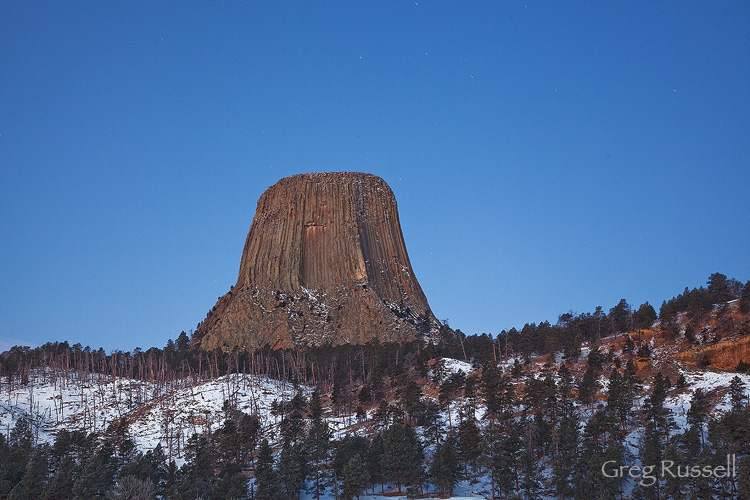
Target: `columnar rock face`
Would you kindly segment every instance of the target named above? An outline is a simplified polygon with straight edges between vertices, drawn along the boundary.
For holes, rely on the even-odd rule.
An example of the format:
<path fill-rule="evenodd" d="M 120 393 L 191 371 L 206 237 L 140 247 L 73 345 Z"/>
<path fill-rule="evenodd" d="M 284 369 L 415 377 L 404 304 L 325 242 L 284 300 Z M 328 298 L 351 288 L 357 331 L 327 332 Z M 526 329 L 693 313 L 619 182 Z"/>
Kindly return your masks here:
<path fill-rule="evenodd" d="M 244 349 L 268 345 L 278 348 L 302 345 L 330 345 L 410 340 L 422 335 L 435 335 L 440 327 L 411 268 L 400 226 L 395 197 L 387 184 L 379 177 L 363 173 L 333 172 L 303 174 L 281 179 L 261 196 L 244 248 L 237 282 L 230 292 L 223 296 L 194 333 L 193 341 L 205 348 Z"/>

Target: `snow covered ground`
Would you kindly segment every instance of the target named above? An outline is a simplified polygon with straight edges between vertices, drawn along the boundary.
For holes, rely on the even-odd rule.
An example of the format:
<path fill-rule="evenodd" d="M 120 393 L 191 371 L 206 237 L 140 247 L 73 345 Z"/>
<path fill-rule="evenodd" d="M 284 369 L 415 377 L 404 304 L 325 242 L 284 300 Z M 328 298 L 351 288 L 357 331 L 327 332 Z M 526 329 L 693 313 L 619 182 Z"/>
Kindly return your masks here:
<path fill-rule="evenodd" d="M 185 443 L 192 434 L 216 430 L 224 421 L 223 403 L 229 399 L 243 412 L 259 415 L 264 431 L 274 430 L 280 419 L 271 412 L 272 402 L 290 400 L 298 389 L 309 395 L 311 389 L 263 378 L 236 374 L 205 382 L 169 387 L 136 380 L 91 376 L 84 380 L 72 379 L 47 371 L 33 372 L 28 384 L 9 388 L 5 379 L 0 386 L 0 433 L 9 434 L 17 418 L 26 416 L 32 424 L 32 431 L 39 442 L 52 442 L 58 430 L 104 431 L 116 419 L 128 421 L 130 434 L 141 449 L 148 450 L 160 443 L 169 457 L 181 465 Z M 750 375 L 703 370 L 680 364 L 680 371 L 688 382 L 685 390 L 670 393 L 666 402 L 672 413 L 679 432 L 687 426 L 686 417 L 694 391 L 700 388 L 716 402 L 715 413 L 726 411 L 730 408 L 728 389 L 732 377 L 737 376 L 750 388 Z M 348 433 L 360 431 L 360 425 L 353 415 L 334 416 L 327 413 L 327 419 L 337 439 Z M 453 500 L 478 500 L 488 493 L 489 485 L 461 483 L 457 488 Z M 471 364 L 459 360 L 444 358 L 441 362 L 445 378 L 459 371 L 469 374 L 473 371 Z M 446 424 L 457 425 L 462 401 L 455 401 L 442 412 Z M 639 432 L 633 432 L 625 440 L 633 456 L 637 455 Z M 364 500 L 384 500 L 380 495 L 362 495 Z M 481 419 L 485 409 L 480 404 L 476 416 Z M 406 495 L 394 497 L 390 493 L 388 499 L 405 499 Z M 603 376 L 600 380 L 606 391 L 607 380 Z M 373 417 L 371 408 L 367 418 Z M 640 406 L 642 398 L 635 405 Z"/>
<path fill-rule="evenodd" d="M 259 415 L 263 426 L 267 428 L 279 423 L 270 411 L 272 402 L 291 399 L 297 389 L 291 385 L 268 379 L 235 374 L 210 381 L 178 389 L 158 388 L 153 384 L 134 380 L 92 376 L 86 381 L 67 381 L 62 377 L 52 377 L 50 373 L 34 373 L 28 384 L 9 390 L 5 385 L 0 393 L 0 431 L 8 435 L 18 417 L 25 417 L 31 422 L 34 435 L 40 442 L 51 442 L 59 429 L 79 429 L 89 432 L 104 431 L 114 420 L 124 418 L 129 424 L 129 431 L 137 445 L 145 449 L 152 449 L 159 441 L 164 448 L 178 455 L 183 445 L 192 434 L 215 430 L 224 420 L 223 405 L 225 400 L 233 400 L 242 411 Z M 311 391 L 307 388 L 302 388 L 305 394 Z"/>

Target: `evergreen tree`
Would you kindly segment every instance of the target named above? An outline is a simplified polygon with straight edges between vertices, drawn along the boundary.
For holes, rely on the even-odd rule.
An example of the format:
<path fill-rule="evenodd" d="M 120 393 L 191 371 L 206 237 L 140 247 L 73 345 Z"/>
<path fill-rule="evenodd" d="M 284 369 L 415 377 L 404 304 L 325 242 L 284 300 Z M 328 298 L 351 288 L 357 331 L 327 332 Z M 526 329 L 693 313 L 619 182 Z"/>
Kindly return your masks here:
<path fill-rule="evenodd" d="M 343 469 L 342 478 L 342 495 L 345 500 L 350 500 L 355 496 L 358 500 L 362 491 L 364 491 L 370 483 L 370 477 L 367 465 L 360 454 L 357 453 L 352 456 Z"/>
<path fill-rule="evenodd" d="M 637 311 L 633 313 L 633 327 L 639 330 L 644 329 L 648 329 L 657 320 L 657 315 L 655 309 L 647 302 L 640 305 Z"/>
<path fill-rule="evenodd" d="M 168 499 L 178 499 L 178 491 L 179 471 L 174 460 L 171 460 L 167 466 L 166 469 L 163 485 L 161 489 L 163 498 Z"/>
<path fill-rule="evenodd" d="M 747 455 L 750 450 L 750 408 L 746 407 L 739 411 L 730 411 L 708 422 L 708 441 L 711 447 L 704 454 L 713 457 L 714 465 L 725 465 L 727 455 L 735 455 L 740 462 L 742 455 Z M 737 477 L 731 477 L 724 481 L 716 481 L 713 486 L 717 491 L 717 496 L 724 497 L 733 496 L 738 490 Z"/>
<path fill-rule="evenodd" d="M 465 407 L 464 417 L 468 419 L 474 419 L 477 401 L 478 390 L 480 381 L 477 375 L 472 373 L 466 377 L 464 387 L 464 397 L 467 403 Z"/>
<path fill-rule="evenodd" d="M 320 393 L 316 389 L 311 396 L 309 407 L 311 419 L 308 428 L 306 443 L 306 448 L 308 453 L 309 465 L 313 472 L 315 484 L 314 489 L 314 495 L 316 499 L 320 499 L 321 489 L 325 483 L 324 465 L 327 461 L 330 444 L 331 432 L 326 421 L 322 417 L 322 407 L 320 397 Z"/>
<path fill-rule="evenodd" d="M 483 466 L 487 469 L 490 478 L 493 498 L 497 493 L 508 497 L 518 489 L 518 459 L 524 444 L 522 440 L 523 431 L 520 424 L 516 421 L 511 408 L 501 413 L 498 419 L 490 420 L 483 433 L 483 454 L 481 458 Z"/>
<path fill-rule="evenodd" d="M 417 424 L 423 428 L 425 437 L 429 436 L 433 436 L 436 445 L 440 442 L 443 435 L 444 422 L 440 410 L 439 404 L 429 398 L 428 400 L 423 402 L 421 412 L 417 420 Z"/>
<path fill-rule="evenodd" d="M 555 443 L 552 461 L 552 482 L 556 493 L 560 498 L 565 499 L 572 498 L 574 493 L 573 480 L 575 472 L 576 461 L 578 460 L 579 426 L 577 415 L 573 412 L 569 412 L 563 416 L 556 431 L 554 442 Z"/>
<path fill-rule="evenodd" d="M 663 491 L 664 497 L 673 500 L 686 500 L 685 491 L 686 483 L 684 478 L 680 477 L 673 477 L 668 473 L 664 475 L 664 484 Z M 670 442 L 664 452 L 664 460 L 677 464 L 685 463 L 689 462 L 680 446 L 683 441 L 682 435 Z"/>
<path fill-rule="evenodd" d="M 48 479 L 49 471 L 48 450 L 46 446 L 38 446 L 32 451 L 30 461 L 21 480 L 12 490 L 8 498 L 11 500 L 36 500 L 42 497 Z"/>
<path fill-rule="evenodd" d="M 631 311 L 631 307 L 623 297 L 617 305 L 610 309 L 609 317 L 612 323 L 612 327 L 615 333 L 630 331 Z"/>
<path fill-rule="evenodd" d="M 454 488 L 460 477 L 461 473 L 461 469 L 459 457 L 454 438 L 449 436 L 443 444 L 438 445 L 432 459 L 428 474 L 430 481 L 436 488 L 441 495 L 446 495 L 451 496 Z"/>
<path fill-rule="evenodd" d="M 482 448 L 481 433 L 473 418 L 468 418 L 461 421 L 459 425 L 457 436 L 458 440 L 459 455 L 464 462 L 467 473 L 470 467 L 475 469 L 477 465 L 477 461 L 481 455 Z"/>
<path fill-rule="evenodd" d="M 286 497 L 291 500 L 298 500 L 300 492 L 304 487 L 307 474 L 307 462 L 305 450 L 302 445 L 295 444 L 283 443 L 281 451 L 278 466 L 278 472 L 282 487 Z"/>
<path fill-rule="evenodd" d="M 709 411 L 709 404 L 706 396 L 702 389 L 703 388 L 697 388 L 692 396 L 689 409 L 687 413 L 687 423 L 697 428 L 701 440 L 702 447 L 704 443 L 704 429 L 703 427 L 708 417 Z"/>
<path fill-rule="evenodd" d="M 16 420 L 14 427 L 11 431 L 7 444 L 4 438 L 0 439 L 0 480 L 0 498 L 6 498 L 24 476 L 31 456 L 32 446 L 32 436 L 29 421 L 23 417 Z"/>
<path fill-rule="evenodd" d="M 610 375 L 607 396 L 607 401 L 606 410 L 612 419 L 620 423 L 621 430 L 621 434 L 625 435 L 633 401 L 627 386 L 625 378 L 621 376 L 615 367 Z"/>
<path fill-rule="evenodd" d="M 370 479 L 373 484 L 377 483 L 381 483 L 381 491 L 383 488 L 383 484 L 386 480 L 383 471 L 384 440 L 381 434 L 376 434 L 373 438 L 368 449 L 366 457 L 366 462 Z"/>
<path fill-rule="evenodd" d="M 602 473 L 602 465 L 609 460 L 615 460 L 622 463 L 615 455 L 618 450 L 607 438 L 608 429 L 611 429 L 611 422 L 604 410 L 598 410 L 585 425 L 581 441 L 581 450 L 576 472 L 573 479 L 574 489 L 574 499 L 579 500 L 589 500 L 593 498 L 600 498 L 604 499 L 614 498 L 619 489 L 618 481 L 614 478 L 605 477 Z"/>
<path fill-rule="evenodd" d="M 305 427 L 303 413 L 305 405 L 303 397 L 298 393 L 303 402 L 300 403 L 296 395 L 290 403 L 290 411 L 284 415 L 280 423 L 279 428 L 282 440 L 285 445 L 294 445 L 299 443 L 305 438 Z"/>
<path fill-rule="evenodd" d="M 146 454 L 138 453 L 129 460 L 125 462 L 118 473 L 119 478 L 130 476 L 144 481 L 148 480 L 154 486 L 156 493 L 161 493 L 163 480 L 167 473 L 165 464 L 166 458 L 160 443 L 155 448 L 146 452 Z"/>
<path fill-rule="evenodd" d="M 396 483 L 400 493 L 402 485 L 410 485 L 417 484 L 421 480 L 423 453 L 422 447 L 413 427 L 397 424 L 392 425 L 383 435 L 383 453 L 381 465 L 385 476 Z"/>
<path fill-rule="evenodd" d="M 747 314 L 750 310 L 750 280 L 743 285 L 740 296 L 739 305 L 740 312 L 743 314 Z"/>
<path fill-rule="evenodd" d="M 283 498 L 279 487 L 280 479 L 274 467 L 274 462 L 271 448 L 267 440 L 264 438 L 260 445 L 258 458 L 257 459 L 255 473 L 255 481 L 254 485 L 255 489 L 254 496 L 255 500 L 282 500 Z"/>
<path fill-rule="evenodd" d="M 739 376 L 734 376 L 730 383 L 730 395 L 731 407 L 733 412 L 741 412 L 747 404 L 747 397 L 745 394 L 745 390 L 746 386 Z"/>
<path fill-rule="evenodd" d="M 441 408 L 447 411 L 449 418 L 449 425 L 452 429 L 453 423 L 450 419 L 451 411 L 450 412 L 451 406 L 455 400 L 460 390 L 465 384 L 465 374 L 461 371 L 452 374 L 444 380 L 440 387 L 438 398 Z"/>
<path fill-rule="evenodd" d="M 663 459 L 663 453 L 666 448 L 670 430 L 673 425 L 670 410 L 664 406 L 667 392 L 666 381 L 659 371 L 654 380 L 654 388 L 652 393 L 644 402 L 643 412 L 645 429 L 641 449 L 641 459 L 643 464 L 660 464 Z M 644 494 L 650 498 L 660 498 L 661 482 L 657 479 L 653 486 L 644 490 Z"/>
<path fill-rule="evenodd" d="M 640 392 L 642 388 L 642 382 L 637 375 L 637 369 L 631 357 L 626 364 L 623 376 L 625 386 L 628 396 L 632 401 Z"/>
<path fill-rule="evenodd" d="M 215 471 L 217 464 L 217 451 L 213 442 L 205 434 L 193 434 L 189 439 L 186 448 L 186 462 L 181 469 L 180 482 L 177 488 L 182 498 L 195 498 L 201 496 L 211 497 L 216 483 Z"/>
<path fill-rule="evenodd" d="M 593 407 L 598 390 L 598 383 L 595 371 L 593 367 L 589 365 L 578 387 L 578 399 L 583 406 L 588 406 L 593 415 Z"/>
<path fill-rule="evenodd" d="M 48 483 L 43 494 L 39 497 L 45 500 L 69 500 L 73 498 L 72 492 L 74 487 L 75 479 L 74 471 L 76 465 L 72 456 L 67 455 L 59 462 L 59 466 L 56 469 L 53 477 Z"/>
<path fill-rule="evenodd" d="M 243 473 L 241 465 L 235 461 L 229 461 L 221 464 L 221 465 L 216 483 L 214 497 L 222 499 L 231 499 L 238 500 L 247 498 L 248 484 L 248 480 Z"/>
<path fill-rule="evenodd" d="M 750 500 L 750 455 L 746 455 L 743 457 L 739 458 L 737 474 L 738 478 L 737 484 L 738 500 Z"/>
<path fill-rule="evenodd" d="M 726 275 L 719 273 L 714 273 L 709 276 L 707 283 L 707 291 L 712 304 L 726 302 L 735 298 L 731 290 L 730 283 Z"/>
<path fill-rule="evenodd" d="M 520 454 L 518 461 L 519 488 L 523 493 L 523 497 L 528 500 L 537 499 L 542 486 L 542 477 L 541 470 L 538 459 L 534 452 L 526 447 Z"/>
<path fill-rule="evenodd" d="M 399 386 L 396 393 L 402 411 L 408 416 L 411 423 L 416 423 L 417 419 L 423 408 L 421 387 L 412 379 L 405 375 L 399 379 Z"/>
<path fill-rule="evenodd" d="M 488 418 L 495 420 L 499 418 L 505 413 L 512 411 L 512 407 L 515 399 L 514 387 L 509 377 L 503 375 L 500 369 L 493 366 L 485 370 L 482 375 L 482 386 Z"/>
<path fill-rule="evenodd" d="M 117 468 L 117 464 L 114 459 L 114 451 L 109 443 L 104 442 L 89 459 L 82 463 L 82 469 L 80 475 L 78 475 L 73 488 L 74 498 L 78 500 L 90 499 L 99 496 L 104 496 L 114 484 L 115 475 Z"/>

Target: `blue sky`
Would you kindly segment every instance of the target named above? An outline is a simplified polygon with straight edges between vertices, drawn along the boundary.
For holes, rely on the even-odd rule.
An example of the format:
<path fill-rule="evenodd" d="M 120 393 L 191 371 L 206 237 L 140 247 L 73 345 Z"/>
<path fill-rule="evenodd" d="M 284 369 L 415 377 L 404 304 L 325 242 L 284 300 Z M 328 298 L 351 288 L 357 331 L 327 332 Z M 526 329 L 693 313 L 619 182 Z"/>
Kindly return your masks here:
<path fill-rule="evenodd" d="M 713 271 L 748 281 L 750 246 L 750 4 L 746 2 L 419 2 L 0 2 L 0 346 L 67 340 L 110 350 L 157 346 L 194 327 L 236 279 L 243 244 L 260 194 L 282 177 L 302 172 L 337 170 L 366 171 L 383 177 L 395 191 L 410 259 L 435 314 L 466 333 L 493 333 L 528 322 L 555 321 L 560 312 L 608 309 L 624 297 L 635 306 L 648 300 L 657 307 L 687 286 L 700 286 Z"/>

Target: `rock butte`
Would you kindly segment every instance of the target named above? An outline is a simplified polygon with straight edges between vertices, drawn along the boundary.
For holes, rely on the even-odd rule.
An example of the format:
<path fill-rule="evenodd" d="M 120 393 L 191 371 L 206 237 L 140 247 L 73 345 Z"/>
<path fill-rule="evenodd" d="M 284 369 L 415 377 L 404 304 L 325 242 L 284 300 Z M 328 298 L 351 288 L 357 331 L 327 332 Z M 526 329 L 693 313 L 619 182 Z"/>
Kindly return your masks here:
<path fill-rule="evenodd" d="M 400 226 L 395 197 L 389 186 L 379 177 L 364 173 L 330 172 L 302 174 L 282 179 L 266 190 L 259 200 L 242 255 L 237 283 L 217 303 L 194 333 L 193 342 L 207 349 L 250 349 L 265 346 L 280 348 L 413 340 L 423 335 L 433 336 L 440 331 L 440 326 L 429 306 L 410 264 Z"/>

